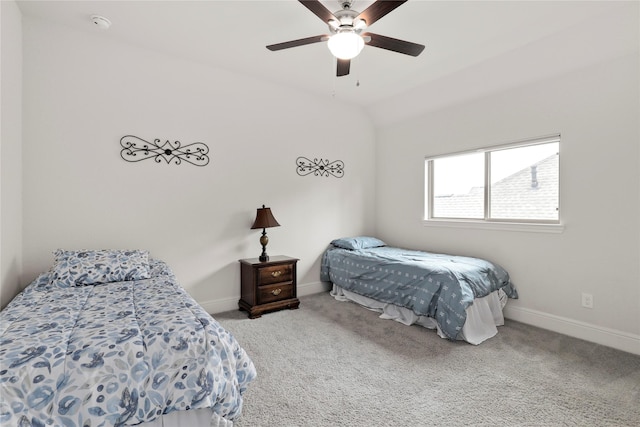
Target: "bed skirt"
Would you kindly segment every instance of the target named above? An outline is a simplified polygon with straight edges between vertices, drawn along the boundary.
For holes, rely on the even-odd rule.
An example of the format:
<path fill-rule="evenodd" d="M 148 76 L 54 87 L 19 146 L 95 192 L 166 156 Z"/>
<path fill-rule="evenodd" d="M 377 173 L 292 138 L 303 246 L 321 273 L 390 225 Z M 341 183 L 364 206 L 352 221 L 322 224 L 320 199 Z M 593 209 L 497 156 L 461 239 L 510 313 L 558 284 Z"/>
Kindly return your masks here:
<path fill-rule="evenodd" d="M 215 414 L 211 408 L 202 408 L 185 411 L 174 411 L 168 414 L 166 414 L 152 421 L 140 424 L 141 427 L 182 427 L 186 426 L 219 427 L 233 427 L 233 422 Z"/>
<path fill-rule="evenodd" d="M 458 339 L 477 345 L 497 334 L 497 326 L 504 325 L 503 309 L 507 302 L 508 298 L 504 291 L 500 289 L 484 297 L 475 299 L 473 304 L 466 309 L 467 318 Z M 371 310 L 381 313 L 380 318 L 395 320 L 406 325 L 418 324 L 429 329 L 436 329 L 439 337 L 446 338 L 438 326 L 434 319 L 424 316 L 419 316 L 409 309 L 391 304 L 382 302 L 351 292 L 333 284 L 333 288 L 330 293 L 337 301 L 351 301 Z"/>

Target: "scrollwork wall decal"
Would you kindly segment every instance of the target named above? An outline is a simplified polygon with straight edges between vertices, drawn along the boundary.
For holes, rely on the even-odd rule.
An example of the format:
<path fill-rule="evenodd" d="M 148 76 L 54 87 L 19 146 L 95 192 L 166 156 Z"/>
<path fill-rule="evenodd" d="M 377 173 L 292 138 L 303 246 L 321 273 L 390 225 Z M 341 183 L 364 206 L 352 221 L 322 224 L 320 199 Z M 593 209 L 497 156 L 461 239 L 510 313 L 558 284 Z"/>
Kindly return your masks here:
<path fill-rule="evenodd" d="M 315 158 L 311 160 L 305 157 L 297 157 L 296 162 L 297 167 L 296 171 L 298 175 L 303 176 L 312 174 L 315 176 L 322 176 L 329 177 L 330 175 L 341 179 L 344 175 L 344 163 L 340 160 L 336 160 L 332 162 L 326 159 L 319 159 Z"/>
<path fill-rule="evenodd" d="M 132 135 L 126 135 L 120 139 L 120 145 L 123 147 L 120 153 L 122 158 L 126 161 L 131 162 L 137 162 L 149 159 L 154 159 L 156 163 L 161 163 L 164 161 L 168 164 L 180 165 L 184 161 L 199 167 L 206 166 L 209 162 L 209 149 L 207 145 L 201 142 L 197 142 L 183 146 L 179 141 L 172 142 L 167 140 L 162 144 L 160 139 L 154 139 L 153 143 Z"/>

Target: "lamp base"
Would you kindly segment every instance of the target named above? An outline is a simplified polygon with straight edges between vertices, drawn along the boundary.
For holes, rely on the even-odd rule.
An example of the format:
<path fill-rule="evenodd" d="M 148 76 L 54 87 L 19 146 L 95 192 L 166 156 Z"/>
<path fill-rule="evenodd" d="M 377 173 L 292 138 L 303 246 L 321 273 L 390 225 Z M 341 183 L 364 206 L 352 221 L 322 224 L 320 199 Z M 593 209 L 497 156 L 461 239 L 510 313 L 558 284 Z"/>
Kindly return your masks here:
<path fill-rule="evenodd" d="M 269 241 L 268 237 L 266 233 L 266 229 L 263 228 L 262 236 L 260 238 L 260 242 L 262 246 L 262 252 L 259 258 L 260 263 L 261 262 L 265 262 L 269 260 L 269 257 L 266 252 L 266 247 Z"/>

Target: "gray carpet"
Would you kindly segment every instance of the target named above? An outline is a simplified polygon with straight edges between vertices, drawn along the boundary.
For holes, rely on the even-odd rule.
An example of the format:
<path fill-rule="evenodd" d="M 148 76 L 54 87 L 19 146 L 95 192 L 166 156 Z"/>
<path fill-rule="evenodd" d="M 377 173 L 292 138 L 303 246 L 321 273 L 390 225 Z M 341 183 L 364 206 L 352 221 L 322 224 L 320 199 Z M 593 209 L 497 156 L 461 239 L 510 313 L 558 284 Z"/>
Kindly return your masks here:
<path fill-rule="evenodd" d="M 245 395 L 243 415 L 236 423 L 236 427 L 275 426 L 640 426 L 640 357 L 508 320 L 495 337 L 478 346 L 444 340 L 433 331 L 417 326 L 405 326 L 394 321 L 378 319 L 377 314 L 351 303 L 335 301 L 328 293 L 301 297 L 300 309 L 270 313 L 249 321 L 245 312 L 233 311 L 215 316 L 239 341 L 253 359 L 259 376 Z"/>

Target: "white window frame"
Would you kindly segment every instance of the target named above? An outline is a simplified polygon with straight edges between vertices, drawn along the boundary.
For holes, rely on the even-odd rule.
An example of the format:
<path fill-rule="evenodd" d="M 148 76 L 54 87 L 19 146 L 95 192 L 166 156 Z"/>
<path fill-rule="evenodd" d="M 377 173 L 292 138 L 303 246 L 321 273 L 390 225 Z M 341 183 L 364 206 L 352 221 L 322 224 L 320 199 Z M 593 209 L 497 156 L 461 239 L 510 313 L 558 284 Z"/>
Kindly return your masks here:
<path fill-rule="evenodd" d="M 429 226 L 499 230 L 526 231 L 561 233 L 564 229 L 561 213 L 560 203 L 561 199 L 560 194 L 561 187 L 560 176 L 558 183 L 558 220 L 553 220 L 489 218 L 490 194 L 490 152 L 556 142 L 560 143 L 560 134 L 554 134 L 546 136 L 534 138 L 472 150 L 429 156 L 425 156 L 425 170 L 424 207 L 423 225 Z M 433 216 L 433 172 L 432 161 L 436 159 L 473 153 L 484 153 L 485 168 L 484 175 L 484 218 L 479 219 L 447 218 Z M 558 150 L 560 152 L 560 144 Z"/>

